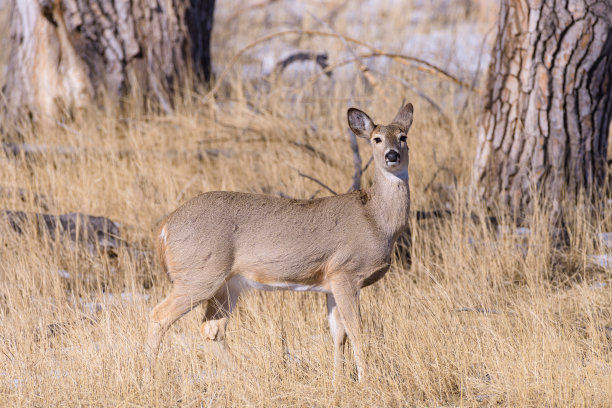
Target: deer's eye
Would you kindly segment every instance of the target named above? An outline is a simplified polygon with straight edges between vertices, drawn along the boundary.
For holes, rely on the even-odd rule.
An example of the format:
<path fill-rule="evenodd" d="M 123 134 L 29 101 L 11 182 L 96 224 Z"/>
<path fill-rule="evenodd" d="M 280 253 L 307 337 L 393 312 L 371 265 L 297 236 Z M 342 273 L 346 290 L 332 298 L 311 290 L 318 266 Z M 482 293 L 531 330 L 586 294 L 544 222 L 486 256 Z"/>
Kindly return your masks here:
<path fill-rule="evenodd" d="M 377 144 L 382 142 L 381 138 L 377 137 L 375 138 L 374 139 L 374 140 Z"/>
<path fill-rule="evenodd" d="M 407 138 L 405 135 L 401 135 L 403 136 L 400 136 L 399 140 L 401 141 L 399 142 L 406 142 Z"/>

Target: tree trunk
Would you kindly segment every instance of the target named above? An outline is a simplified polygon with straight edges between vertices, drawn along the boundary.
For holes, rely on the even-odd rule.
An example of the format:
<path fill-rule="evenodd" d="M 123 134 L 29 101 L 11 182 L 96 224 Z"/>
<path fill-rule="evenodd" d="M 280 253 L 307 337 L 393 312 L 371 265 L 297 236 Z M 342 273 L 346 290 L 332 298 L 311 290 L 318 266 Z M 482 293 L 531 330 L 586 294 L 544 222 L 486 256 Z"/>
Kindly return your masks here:
<path fill-rule="evenodd" d="M 597 1 L 576 0 L 568 2 L 525 0 L 504 0 L 501 5 L 497 36 L 492 54 L 485 105 L 478 126 L 478 145 L 472 181 L 473 190 L 492 208 L 503 209 L 520 218 L 532 212 L 536 192 L 553 206 L 558 221 L 561 201 L 565 199 L 575 200 L 581 193 L 592 199 L 600 198 L 607 170 L 608 136 L 612 107 L 612 5 L 609 0 Z"/>
<path fill-rule="evenodd" d="M 210 79 L 210 38 L 215 0 L 14 0 L 11 18 L 11 35 L 12 47 L 4 93 L 12 113 L 28 113 L 37 118 L 54 118 L 88 106 L 91 101 L 104 94 L 116 99 L 125 94 L 130 87 L 158 101 L 164 109 L 171 110 L 172 91 L 182 84 L 190 71 L 206 81 Z"/>

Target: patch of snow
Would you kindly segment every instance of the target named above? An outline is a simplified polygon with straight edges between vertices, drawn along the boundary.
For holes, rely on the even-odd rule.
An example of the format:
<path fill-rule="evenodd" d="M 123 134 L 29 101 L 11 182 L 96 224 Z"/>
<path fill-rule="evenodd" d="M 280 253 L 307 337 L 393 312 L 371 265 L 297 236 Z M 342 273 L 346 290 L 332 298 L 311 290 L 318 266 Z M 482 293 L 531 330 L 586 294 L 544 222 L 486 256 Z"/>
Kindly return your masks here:
<path fill-rule="evenodd" d="M 110 293 L 104 293 L 101 297 L 90 299 L 79 298 L 72 301 L 74 305 L 81 308 L 85 314 L 95 314 L 108 307 L 120 307 L 132 303 L 138 303 L 150 300 L 151 296 L 147 294 L 142 294 L 125 292 L 118 295 Z"/>
<path fill-rule="evenodd" d="M 599 241 L 601 246 L 604 247 L 608 248 L 612 248 L 612 232 L 606 232 L 598 234 Z"/>
<path fill-rule="evenodd" d="M 519 227 L 515 229 L 515 235 L 520 236 L 527 236 L 531 233 L 530 232 L 529 228 L 525 227 Z"/>
<path fill-rule="evenodd" d="M 589 258 L 591 262 L 604 268 L 612 268 L 612 254 L 598 254 L 596 255 L 590 255 Z"/>

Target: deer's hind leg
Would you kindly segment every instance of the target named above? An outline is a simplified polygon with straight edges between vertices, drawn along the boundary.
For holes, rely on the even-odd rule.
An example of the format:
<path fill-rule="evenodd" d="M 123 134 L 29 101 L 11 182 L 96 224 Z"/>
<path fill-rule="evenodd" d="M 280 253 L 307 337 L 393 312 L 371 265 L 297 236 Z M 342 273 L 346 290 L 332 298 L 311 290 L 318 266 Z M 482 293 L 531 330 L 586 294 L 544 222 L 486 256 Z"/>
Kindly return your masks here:
<path fill-rule="evenodd" d="M 185 314 L 192 310 L 196 306 L 202 302 L 202 299 L 194 298 L 188 298 L 177 294 L 175 288 L 171 293 L 150 312 L 148 334 L 146 345 L 147 358 L 151 361 L 158 353 L 160 344 L 164 334 L 173 323 Z"/>
<path fill-rule="evenodd" d="M 148 335 L 145 349 L 149 362 L 158 354 L 160 344 L 164 334 L 174 322 L 200 304 L 205 301 L 212 298 L 219 288 L 224 283 L 224 279 L 216 277 L 218 279 L 212 279 L 205 282 L 192 282 L 178 281 L 174 283 L 171 293 L 151 311 L 149 321 Z"/>
<path fill-rule="evenodd" d="M 205 307 L 205 313 L 200 330 L 201 335 L 206 339 L 208 344 L 216 355 L 231 365 L 235 365 L 235 358 L 228 348 L 226 340 L 226 329 L 231 313 L 235 306 L 240 293 L 245 289 L 231 279 L 226 284 L 222 285 L 212 298 L 208 301 Z"/>

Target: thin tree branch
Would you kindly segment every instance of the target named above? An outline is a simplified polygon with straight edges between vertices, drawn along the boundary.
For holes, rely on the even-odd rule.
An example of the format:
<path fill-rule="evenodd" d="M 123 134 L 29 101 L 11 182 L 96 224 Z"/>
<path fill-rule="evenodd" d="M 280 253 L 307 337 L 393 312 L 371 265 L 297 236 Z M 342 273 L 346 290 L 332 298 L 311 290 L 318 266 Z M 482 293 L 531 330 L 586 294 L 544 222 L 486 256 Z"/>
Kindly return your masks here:
<path fill-rule="evenodd" d="M 479 52 L 476 71 L 474 74 L 469 90 L 462 108 L 459 115 L 460 117 L 464 113 L 468 105 L 469 97 L 471 93 L 475 89 L 480 72 L 482 57 L 484 51 L 484 47 L 486 43 L 488 37 L 496 25 L 497 24 L 493 24 L 485 34 L 482 40 Z"/>
<path fill-rule="evenodd" d="M 430 104 L 435 110 L 439 112 L 439 113 L 447 123 L 451 123 L 450 119 L 445 113 L 442 109 L 434 100 L 414 86 L 405 80 L 401 78 L 391 74 L 387 74 L 377 70 L 370 70 L 384 76 L 387 76 L 403 85 Z"/>
<path fill-rule="evenodd" d="M 341 40 L 344 45 L 345 49 L 354 57 L 358 67 L 370 85 L 379 93 L 378 83 L 374 77 L 369 72 L 368 68 L 363 61 L 348 45 L 347 40 L 335 30 L 332 26 L 320 19 L 315 15 L 311 12 L 307 11 L 310 16 L 322 25 L 330 30 L 335 36 Z M 386 95 L 382 94 L 383 98 L 387 99 Z"/>
<path fill-rule="evenodd" d="M 362 170 L 362 175 L 365 172 L 373 161 L 373 156 L 370 156 L 369 160 L 368 161 L 365 166 L 364 166 Z"/>
<path fill-rule="evenodd" d="M 295 146 L 300 148 L 313 155 L 325 163 L 332 166 L 336 166 L 335 162 L 331 159 L 324 153 L 314 147 L 310 144 L 299 141 L 291 141 L 290 143 Z"/>
<path fill-rule="evenodd" d="M 298 170 L 298 175 L 302 177 L 306 178 L 318 184 L 330 192 L 334 195 L 338 195 L 339 194 L 322 182 L 314 177 L 303 173 L 299 171 Z"/>
<path fill-rule="evenodd" d="M 347 192 L 359 190 L 361 185 L 362 167 L 362 160 L 359 152 L 359 148 L 356 136 L 351 130 L 348 131 L 349 137 L 350 145 L 353 155 L 354 171 L 352 185 Z"/>

